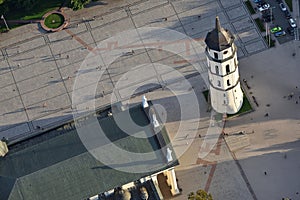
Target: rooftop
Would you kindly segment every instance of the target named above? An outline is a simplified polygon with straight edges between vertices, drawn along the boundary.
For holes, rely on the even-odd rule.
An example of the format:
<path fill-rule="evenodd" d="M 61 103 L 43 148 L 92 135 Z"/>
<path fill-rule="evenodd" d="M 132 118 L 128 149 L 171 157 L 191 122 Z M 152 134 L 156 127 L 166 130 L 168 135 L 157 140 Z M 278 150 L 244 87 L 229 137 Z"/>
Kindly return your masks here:
<path fill-rule="evenodd" d="M 108 139 L 115 145 L 125 150 L 137 153 L 152 152 L 153 160 L 155 160 L 155 167 L 140 156 L 140 162 L 134 162 L 121 163 L 127 166 L 137 166 L 144 167 L 147 172 L 141 173 L 129 173 L 117 170 L 98 161 L 85 147 L 80 139 L 78 133 L 74 127 L 69 130 L 61 129 L 52 130 L 44 134 L 15 145 L 10 146 L 10 151 L 4 158 L 0 158 L 0 199 L 7 199 L 11 200 L 16 199 L 84 199 L 123 185 L 159 171 L 166 169 L 177 164 L 177 161 L 167 164 L 165 156 L 161 149 L 159 140 L 156 135 L 162 135 L 162 138 L 168 138 L 166 130 L 164 128 L 157 134 L 153 137 L 153 130 L 152 125 L 140 104 L 129 109 L 132 119 L 136 124 L 140 125 L 140 129 L 131 134 L 137 134 L 147 136 L 143 138 L 130 136 L 121 130 L 115 122 L 114 117 L 124 117 L 126 112 L 119 112 L 110 117 L 98 118 L 99 123 Z M 90 122 L 80 128 L 85 128 L 93 126 Z M 106 148 L 108 144 L 102 144 L 96 148 Z M 102 156 L 112 156 L 113 151 L 111 154 Z"/>
<path fill-rule="evenodd" d="M 219 18 L 217 15 L 215 23 L 215 27 L 212 31 L 208 32 L 208 33 L 206 37 L 205 42 L 210 49 L 218 51 L 221 51 L 230 47 L 233 42 L 234 38 L 234 37 L 229 30 L 222 28 L 220 24 Z"/>

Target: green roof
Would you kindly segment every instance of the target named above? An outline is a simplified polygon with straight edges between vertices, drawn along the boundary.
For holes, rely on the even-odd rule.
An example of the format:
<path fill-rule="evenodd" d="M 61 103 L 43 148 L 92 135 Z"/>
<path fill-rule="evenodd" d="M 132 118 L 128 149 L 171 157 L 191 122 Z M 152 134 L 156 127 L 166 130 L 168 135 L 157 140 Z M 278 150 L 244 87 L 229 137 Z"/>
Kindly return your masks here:
<path fill-rule="evenodd" d="M 4 157 L 0 159 L 0 199 L 18 200 L 23 199 L 35 200 L 36 199 L 82 199 L 87 198 L 141 178 L 154 173 L 150 169 L 154 169 L 157 172 L 178 164 L 176 160 L 170 164 L 166 163 L 165 155 L 160 148 L 160 145 L 156 136 L 142 138 L 132 137 L 121 130 L 116 123 L 113 117 L 106 117 L 98 120 L 107 137 L 117 146 L 128 151 L 137 153 L 152 152 L 156 151 L 153 155 L 153 160 L 157 163 L 154 168 L 149 165 L 149 172 L 142 173 L 130 173 L 116 170 L 98 161 L 85 147 L 82 143 L 76 129 L 65 131 L 54 137 L 52 136 L 45 140 L 41 141 L 35 138 L 29 140 L 37 140 L 38 142 L 27 141 L 30 145 L 27 144 L 12 146 L 8 154 Z M 141 106 L 137 106 L 130 109 L 131 118 L 142 127 L 134 133 L 129 133 L 135 135 L 143 135 L 148 136 L 153 133 L 152 125 Z M 139 165 L 147 169 L 147 162 L 130 163 L 130 160 L 125 164 L 134 166 Z M 160 133 L 163 138 L 168 137 L 164 128 Z M 115 115 L 121 117 L 126 112 L 119 112 Z M 85 127 L 91 127 L 93 124 L 86 123 Z M 54 134 L 52 131 L 44 134 Z M 111 156 L 109 154 L 104 156 Z"/>

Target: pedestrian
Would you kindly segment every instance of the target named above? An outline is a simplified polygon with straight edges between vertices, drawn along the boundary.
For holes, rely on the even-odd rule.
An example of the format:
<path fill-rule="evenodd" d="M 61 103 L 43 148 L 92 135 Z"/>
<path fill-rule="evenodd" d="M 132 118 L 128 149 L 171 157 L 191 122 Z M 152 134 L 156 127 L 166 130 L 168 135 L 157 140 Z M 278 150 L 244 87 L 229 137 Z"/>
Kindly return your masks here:
<path fill-rule="evenodd" d="M 69 59 L 69 55 L 67 55 L 66 58 Z"/>
<path fill-rule="evenodd" d="M 264 174 L 267 175 L 267 172 L 265 170 Z"/>
<path fill-rule="evenodd" d="M 202 18 L 201 17 L 201 15 L 198 15 L 198 19 Z"/>
<path fill-rule="evenodd" d="M 287 154 L 285 152 L 284 157 L 285 160 L 287 158 Z"/>
<path fill-rule="evenodd" d="M 133 54 L 136 52 L 133 50 L 130 52 Z"/>
<path fill-rule="evenodd" d="M 167 18 L 163 18 L 164 22 L 165 21 L 169 20 Z"/>
<path fill-rule="evenodd" d="M 186 140 L 188 137 L 188 133 L 185 137 Z"/>
<path fill-rule="evenodd" d="M 201 138 L 201 134 L 199 134 L 199 138 Z"/>

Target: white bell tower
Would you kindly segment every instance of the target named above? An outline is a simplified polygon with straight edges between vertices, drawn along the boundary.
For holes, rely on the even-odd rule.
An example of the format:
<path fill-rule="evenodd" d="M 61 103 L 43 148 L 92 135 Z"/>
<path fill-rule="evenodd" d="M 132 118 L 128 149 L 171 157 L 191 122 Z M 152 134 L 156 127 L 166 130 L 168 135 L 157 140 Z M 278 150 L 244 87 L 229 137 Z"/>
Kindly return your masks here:
<path fill-rule="evenodd" d="M 207 45 L 206 50 L 210 88 L 210 97 L 212 107 L 216 112 L 221 113 L 233 114 L 239 111 L 243 103 L 243 93 L 241 89 L 239 78 L 238 64 L 237 57 L 237 48 L 234 43 L 234 37 L 229 30 L 227 30 L 221 27 L 218 16 L 217 15 L 215 24 L 215 28 L 207 34 L 205 41 L 206 45 Z"/>

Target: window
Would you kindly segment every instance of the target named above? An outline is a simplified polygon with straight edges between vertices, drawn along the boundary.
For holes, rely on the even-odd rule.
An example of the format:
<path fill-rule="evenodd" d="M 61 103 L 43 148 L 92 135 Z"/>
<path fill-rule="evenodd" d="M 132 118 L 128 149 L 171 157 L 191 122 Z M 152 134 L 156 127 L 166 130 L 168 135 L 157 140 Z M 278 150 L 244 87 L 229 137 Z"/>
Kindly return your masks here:
<path fill-rule="evenodd" d="M 226 66 L 226 74 L 229 74 L 230 72 L 230 67 L 228 63 Z"/>
<path fill-rule="evenodd" d="M 214 52 L 214 55 L 215 59 L 218 59 L 218 53 Z"/>
<path fill-rule="evenodd" d="M 223 96 L 226 97 L 226 94 L 224 92 Z"/>
<path fill-rule="evenodd" d="M 229 51 L 224 51 L 224 55 L 226 55 L 228 52 Z"/>
<path fill-rule="evenodd" d="M 221 83 L 218 79 L 218 85 L 220 88 L 221 84 Z"/>
<path fill-rule="evenodd" d="M 232 85 L 230 84 L 230 80 L 227 80 L 227 86 L 228 86 Z"/>
<path fill-rule="evenodd" d="M 226 101 L 225 100 L 223 101 L 224 105 L 226 105 Z"/>
<path fill-rule="evenodd" d="M 215 66 L 215 70 L 217 75 L 219 75 L 219 67 L 217 66 Z"/>

